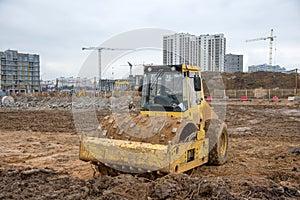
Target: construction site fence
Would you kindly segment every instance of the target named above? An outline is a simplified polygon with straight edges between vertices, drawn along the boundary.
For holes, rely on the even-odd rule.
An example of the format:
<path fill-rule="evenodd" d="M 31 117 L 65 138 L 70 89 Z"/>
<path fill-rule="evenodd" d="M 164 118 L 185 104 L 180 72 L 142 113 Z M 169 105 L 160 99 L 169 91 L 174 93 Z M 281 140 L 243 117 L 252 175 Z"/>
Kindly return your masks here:
<path fill-rule="evenodd" d="M 227 98 L 232 99 L 239 99 L 244 96 L 245 96 L 249 99 L 272 99 L 275 95 L 279 98 L 288 98 L 289 96 L 293 96 L 297 94 L 296 89 L 264 89 L 258 88 L 260 89 L 247 89 L 227 90 L 217 90 L 219 89 L 210 90 L 207 94 L 206 92 L 206 96 L 210 96 L 215 99 L 223 99 Z"/>
<path fill-rule="evenodd" d="M 210 96 L 214 99 L 239 99 L 244 96 L 245 96 L 249 99 L 271 99 L 275 96 L 282 99 L 284 98 L 288 98 L 290 96 L 294 96 L 296 94 L 296 89 L 264 89 L 258 88 L 260 89 L 244 89 L 228 90 L 212 89 L 214 90 L 205 91 L 205 96 Z M 46 97 L 65 96 L 71 96 L 69 92 L 38 92 L 34 93 L 11 94 L 9 95 L 13 96 L 42 96 Z M 86 96 L 98 96 L 96 97 L 111 96 L 111 92 L 102 92 L 90 90 L 91 91 L 86 91 Z M 298 93 L 298 95 L 300 91 L 298 88 Z"/>

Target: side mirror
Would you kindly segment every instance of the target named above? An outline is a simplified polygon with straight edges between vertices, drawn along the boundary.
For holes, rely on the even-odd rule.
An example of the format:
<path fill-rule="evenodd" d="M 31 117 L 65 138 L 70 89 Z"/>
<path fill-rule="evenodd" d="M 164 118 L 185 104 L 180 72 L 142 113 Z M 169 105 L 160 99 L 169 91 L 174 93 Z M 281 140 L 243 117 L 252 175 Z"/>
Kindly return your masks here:
<path fill-rule="evenodd" d="M 194 76 L 194 90 L 197 91 L 201 91 L 201 80 L 199 76 Z"/>

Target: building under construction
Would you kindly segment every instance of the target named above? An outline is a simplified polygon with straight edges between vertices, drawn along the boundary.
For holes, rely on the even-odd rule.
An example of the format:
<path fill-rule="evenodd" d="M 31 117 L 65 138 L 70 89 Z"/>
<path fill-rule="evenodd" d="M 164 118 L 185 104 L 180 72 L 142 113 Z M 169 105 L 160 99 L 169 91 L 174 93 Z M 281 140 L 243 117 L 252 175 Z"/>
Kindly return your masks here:
<path fill-rule="evenodd" d="M 36 92 L 40 91 L 40 58 L 38 54 L 19 53 L 15 50 L 7 50 L 0 53 L 0 69 L 1 73 L 0 78 L 0 87 L 1 91 L 8 92 Z"/>

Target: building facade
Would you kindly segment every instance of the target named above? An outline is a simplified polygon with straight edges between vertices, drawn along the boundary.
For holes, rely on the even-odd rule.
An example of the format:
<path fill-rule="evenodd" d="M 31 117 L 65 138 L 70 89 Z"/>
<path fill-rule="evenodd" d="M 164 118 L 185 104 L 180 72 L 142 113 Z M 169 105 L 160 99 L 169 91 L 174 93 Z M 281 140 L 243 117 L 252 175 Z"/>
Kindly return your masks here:
<path fill-rule="evenodd" d="M 262 65 L 257 65 L 249 66 L 248 68 L 248 72 L 266 71 L 276 72 L 280 72 L 284 73 L 286 72 L 286 68 L 282 67 L 281 67 L 278 65 L 272 66 L 271 68 L 268 64 L 264 64 Z"/>
<path fill-rule="evenodd" d="M 224 71 L 224 67 L 226 46 L 226 39 L 223 34 L 209 35 L 210 34 L 197 36 L 186 33 L 178 33 L 171 35 L 167 35 L 163 37 L 163 64 L 183 64 L 195 65 L 200 67 L 201 71 Z"/>
<path fill-rule="evenodd" d="M 18 51 L 14 50 L 7 50 L 0 53 L 0 70 L 1 74 L 0 79 L 0 90 L 6 92 L 36 92 L 40 91 L 40 59 L 39 55 L 33 54 L 22 53 L 18 53 Z"/>
<path fill-rule="evenodd" d="M 192 54 L 192 48 L 194 44 L 194 36 L 191 35 L 187 33 L 188 34 L 182 33 L 177 33 L 173 35 L 168 35 L 163 37 L 163 63 L 168 65 L 175 64 L 189 64 L 191 63 L 193 58 L 191 52 Z"/>
<path fill-rule="evenodd" d="M 225 56 L 225 72 L 229 72 L 230 73 L 239 71 L 243 72 L 243 55 L 227 54 Z"/>

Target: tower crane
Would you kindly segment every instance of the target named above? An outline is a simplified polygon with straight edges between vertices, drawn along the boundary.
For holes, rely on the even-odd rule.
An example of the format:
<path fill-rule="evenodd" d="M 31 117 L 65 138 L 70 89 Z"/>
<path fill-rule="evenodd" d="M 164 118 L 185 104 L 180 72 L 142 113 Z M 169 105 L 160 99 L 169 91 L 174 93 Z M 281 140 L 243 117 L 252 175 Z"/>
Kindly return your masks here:
<path fill-rule="evenodd" d="M 246 42 L 250 42 L 262 40 L 270 40 L 269 43 L 269 69 L 271 72 L 272 68 L 272 49 L 274 38 L 276 38 L 276 36 L 273 36 L 273 29 L 271 29 L 271 31 L 270 36 L 266 37 L 263 37 L 254 39 L 246 40 Z"/>
<path fill-rule="evenodd" d="M 100 92 L 102 88 L 101 81 L 101 54 L 102 50 L 108 50 L 112 51 L 117 50 L 133 50 L 135 49 L 123 48 L 116 48 L 100 47 L 83 47 L 82 50 L 98 50 L 98 66 L 99 70 L 98 68 L 99 78 L 99 88 Z"/>

